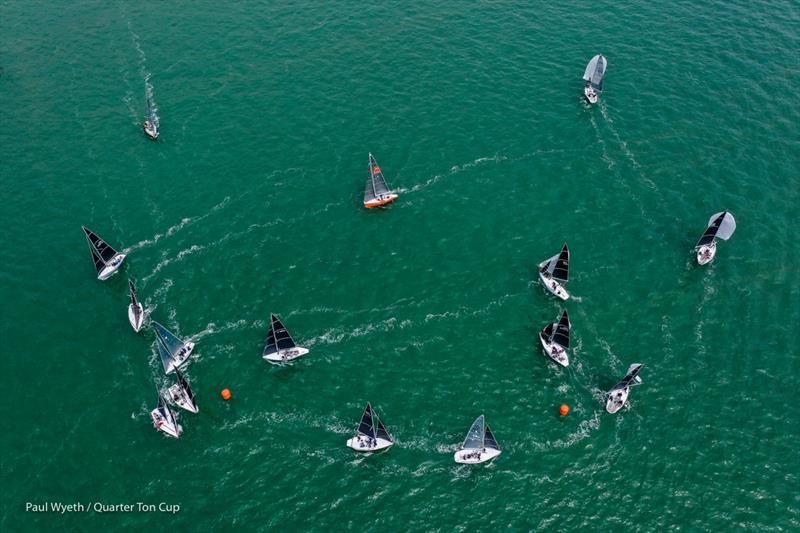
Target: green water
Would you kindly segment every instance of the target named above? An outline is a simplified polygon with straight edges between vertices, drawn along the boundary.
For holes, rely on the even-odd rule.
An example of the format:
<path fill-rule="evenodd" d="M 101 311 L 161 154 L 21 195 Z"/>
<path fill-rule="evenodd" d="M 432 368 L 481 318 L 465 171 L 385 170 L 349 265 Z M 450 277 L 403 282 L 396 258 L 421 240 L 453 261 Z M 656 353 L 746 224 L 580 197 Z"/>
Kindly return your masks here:
<path fill-rule="evenodd" d="M 2 531 L 111 530 L 439 531 L 532 530 L 593 531 L 795 531 L 800 529 L 800 416 L 797 409 L 800 303 L 796 225 L 800 211 L 800 115 L 796 87 L 800 26 L 798 4 L 599 2 L 571 5 L 448 2 L 371 6 L 355 3 L 264 4 L 95 2 L 50 4 L 13 2 L 0 4 L 0 189 L 3 201 L 2 322 Z M 185 432 L 177 442 L 155 431 L 148 416 L 165 381 L 149 330 L 136 335 L 126 321 L 127 276 L 134 277 L 151 318 L 198 342 L 188 372 L 202 411 L 180 416 Z M 474 418 L 484 412 L 504 451 L 493 463 L 477 467 L 456 466 L 451 457 Z M 272 367 L 260 358 L 270 312 L 277 312 L 311 353 L 289 369 Z M 388 454 L 360 458 L 344 446 L 369 400 L 398 441 Z M 739 227 L 708 268 L 696 267 L 691 250 L 711 213 L 732 210 Z M 569 303 L 555 302 L 535 282 L 535 264 L 556 252 L 567 241 L 572 253 Z M 576 340 L 569 369 L 548 362 L 537 346 L 537 332 L 567 308 Z M 129 254 L 122 272 L 106 282 L 96 281 L 81 229 L 83 223 Z M 26 503 L 179 504 L 180 513 L 26 513 Z M 367 211 L 360 206 L 370 150 L 401 199 L 388 209 Z M 634 361 L 644 363 L 644 385 L 633 390 L 628 409 L 609 416 L 602 397 Z M 591 108 L 581 100 L 581 73 L 593 54 L 605 54 L 610 64 L 600 104 Z M 162 138 L 152 143 L 141 134 L 147 78 L 159 111 Z M 568 418 L 557 416 L 562 402 L 573 408 Z M 234 392 L 230 403 L 218 397 L 225 386 Z"/>

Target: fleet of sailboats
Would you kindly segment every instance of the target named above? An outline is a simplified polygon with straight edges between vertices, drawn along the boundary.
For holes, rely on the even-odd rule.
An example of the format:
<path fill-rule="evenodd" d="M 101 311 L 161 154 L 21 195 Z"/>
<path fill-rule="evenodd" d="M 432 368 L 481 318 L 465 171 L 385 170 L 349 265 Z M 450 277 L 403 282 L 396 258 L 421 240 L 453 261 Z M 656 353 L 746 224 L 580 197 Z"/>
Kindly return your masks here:
<path fill-rule="evenodd" d="M 568 350 L 570 346 L 570 338 L 571 324 L 566 309 L 562 314 L 558 322 L 549 324 L 540 332 L 539 337 L 545 353 L 558 364 L 565 367 L 569 366 Z"/>
<path fill-rule="evenodd" d="M 185 341 L 181 339 L 168 330 L 158 322 L 153 321 L 151 324 L 156 336 L 156 342 L 164 370 L 166 374 L 174 373 L 178 368 L 185 364 L 191 354 L 195 344 L 190 341 Z"/>
<path fill-rule="evenodd" d="M 585 82 L 584 89 L 584 94 L 587 100 L 592 104 L 596 104 L 603 89 L 603 81 L 607 65 L 607 60 L 603 55 L 597 54 L 588 63 L 583 76 Z"/>
<path fill-rule="evenodd" d="M 395 192 L 391 191 L 373 155 L 369 152 L 368 170 L 368 174 L 363 203 L 365 208 L 371 208 L 387 204 L 395 200 L 399 196 Z"/>
<path fill-rule="evenodd" d="M 372 408 L 370 403 L 367 403 L 356 431 L 355 436 L 347 440 L 347 446 L 356 451 L 361 452 L 374 452 L 389 449 L 394 443 L 394 439 L 388 432 L 379 416 Z"/>
<path fill-rule="evenodd" d="M 84 226 L 82 228 L 85 234 L 91 253 L 96 271 L 98 280 L 106 280 L 119 269 L 126 255 L 118 252 L 110 245 L 89 229 Z"/>
<path fill-rule="evenodd" d="M 485 419 L 483 413 L 475 421 L 470 428 L 464 441 L 454 455 L 454 459 L 456 463 L 469 464 L 477 464 L 492 460 L 500 454 L 501 450 Z"/>
<path fill-rule="evenodd" d="M 262 353 L 262 357 L 267 361 L 273 364 L 280 364 L 290 362 L 308 353 L 308 349 L 296 345 L 293 339 L 281 321 L 275 314 L 271 314 L 270 321 L 270 327 L 268 332 L 267 341 Z"/>
<path fill-rule="evenodd" d="M 139 332 L 142 326 L 144 318 L 144 312 L 142 304 L 138 300 L 134 281 L 130 278 L 129 281 L 130 303 L 128 307 L 128 318 L 131 325 L 135 332 Z"/>
<path fill-rule="evenodd" d="M 539 264 L 539 278 L 546 289 L 552 294 L 563 300 L 568 300 L 570 296 L 563 285 L 569 280 L 569 249 L 565 242 L 560 253 L 546 260 Z"/>
<path fill-rule="evenodd" d="M 716 254 L 717 239 L 728 240 L 732 235 L 736 228 L 736 223 L 732 214 L 726 210 L 712 215 L 710 219 L 706 230 L 697 243 L 695 247 L 696 251 L 696 259 L 699 265 L 704 265 L 710 263 L 714 258 Z"/>
<path fill-rule="evenodd" d="M 625 404 L 628 398 L 631 386 L 637 385 L 642 383 L 639 373 L 643 365 L 638 363 L 631 364 L 623 379 L 618 383 L 608 392 L 606 400 L 606 411 L 613 414 L 619 411 Z"/>

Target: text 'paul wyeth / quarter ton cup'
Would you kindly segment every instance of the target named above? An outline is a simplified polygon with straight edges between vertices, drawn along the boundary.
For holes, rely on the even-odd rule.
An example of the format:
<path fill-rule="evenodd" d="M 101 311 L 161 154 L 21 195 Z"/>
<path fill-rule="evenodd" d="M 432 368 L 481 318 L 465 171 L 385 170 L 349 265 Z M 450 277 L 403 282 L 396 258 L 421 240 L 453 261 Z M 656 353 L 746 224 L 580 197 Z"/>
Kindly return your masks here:
<path fill-rule="evenodd" d="M 61 514 L 74 513 L 95 513 L 99 514 L 110 513 L 150 513 L 157 512 L 173 514 L 177 514 L 181 509 L 180 504 L 163 502 L 155 503 L 151 503 L 137 502 L 133 503 L 75 502 L 70 503 L 58 502 L 44 502 L 40 503 L 26 502 L 25 507 L 25 512 L 44 513 L 57 513 Z"/>

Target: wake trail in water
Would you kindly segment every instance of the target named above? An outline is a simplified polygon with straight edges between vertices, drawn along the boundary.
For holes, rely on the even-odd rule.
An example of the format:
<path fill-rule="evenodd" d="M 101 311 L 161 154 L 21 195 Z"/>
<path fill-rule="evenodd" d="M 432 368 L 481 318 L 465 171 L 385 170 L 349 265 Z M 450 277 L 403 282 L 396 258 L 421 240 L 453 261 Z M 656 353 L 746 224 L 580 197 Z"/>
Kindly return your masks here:
<path fill-rule="evenodd" d="M 448 172 L 440 174 L 436 174 L 424 182 L 416 185 L 410 188 L 401 188 L 396 191 L 403 194 L 413 193 L 424 189 L 436 183 L 444 178 L 449 177 L 469 169 L 487 162 L 493 162 L 497 163 L 506 160 L 506 157 L 495 154 L 494 156 L 486 157 L 480 157 L 470 162 L 452 166 Z"/>
<path fill-rule="evenodd" d="M 632 151 L 628 147 L 628 143 L 622 139 L 615 127 L 613 121 L 607 112 L 607 109 L 604 103 L 601 103 L 599 107 L 601 114 L 604 118 L 608 126 L 610 132 L 611 132 L 624 155 L 628 158 L 632 166 L 637 172 L 642 179 L 651 189 L 656 190 L 658 189 L 655 183 L 644 175 L 641 165 L 640 165 Z"/>
<path fill-rule="evenodd" d="M 160 122 L 154 96 L 154 88 L 150 80 L 152 75 L 147 68 L 147 57 L 141 45 L 141 40 L 139 35 L 133 30 L 131 21 L 124 4 L 121 1 L 120 8 L 122 15 L 126 22 L 127 28 L 130 35 L 133 46 L 137 53 L 138 59 L 140 76 L 143 81 L 145 89 L 145 97 L 148 108 L 148 118 L 158 126 Z M 124 100 L 138 123 L 139 112 L 137 113 L 133 104 L 133 97 L 129 90 Z"/>

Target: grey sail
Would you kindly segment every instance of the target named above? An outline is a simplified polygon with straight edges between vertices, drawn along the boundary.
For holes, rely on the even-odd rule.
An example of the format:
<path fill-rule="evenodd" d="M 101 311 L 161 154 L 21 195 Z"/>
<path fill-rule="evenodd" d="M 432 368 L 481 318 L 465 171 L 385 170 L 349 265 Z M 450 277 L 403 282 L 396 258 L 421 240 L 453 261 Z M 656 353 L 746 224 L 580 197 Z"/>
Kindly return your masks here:
<path fill-rule="evenodd" d="M 569 348 L 570 344 L 570 332 L 571 324 L 568 317 L 567 311 L 565 310 L 556 326 L 552 339 L 553 342 L 565 348 Z"/>
<path fill-rule="evenodd" d="M 172 355 L 158 336 L 156 340 L 157 347 L 161 361 L 165 372 L 169 372 L 171 361 L 172 363 Z"/>
<path fill-rule="evenodd" d="M 175 372 L 178 382 L 183 390 L 184 390 L 188 399 L 192 406 L 196 406 L 195 400 L 195 396 L 188 383 L 184 377 L 176 370 Z"/>
<path fill-rule="evenodd" d="M 549 342 L 553 342 L 553 336 L 555 328 L 555 324 L 549 324 L 543 329 L 542 334 L 547 341 Z"/>
<path fill-rule="evenodd" d="M 464 441 L 461 447 L 463 449 L 484 449 L 485 425 L 485 421 L 484 414 L 478 417 L 470 428 Z"/>
<path fill-rule="evenodd" d="M 277 316 L 271 313 L 271 323 L 265 347 L 263 351 L 263 355 L 273 354 L 281 350 L 292 348 L 296 346 L 291 336 Z"/>
<path fill-rule="evenodd" d="M 489 426 L 486 424 L 486 428 L 484 440 L 484 444 L 485 448 L 500 450 L 501 449 L 498 444 Z"/>
<path fill-rule="evenodd" d="M 377 438 L 381 438 L 391 442 L 393 442 L 393 439 L 386 429 L 382 422 L 382 421 L 378 415 L 374 413 L 374 418 L 378 419 L 377 420 L 377 427 L 376 432 Z"/>
<path fill-rule="evenodd" d="M 541 272 L 546 272 L 552 276 L 558 259 L 559 255 L 556 255 L 539 264 Z"/>
<path fill-rule="evenodd" d="M 698 247 L 710 244 L 716 238 L 720 238 L 724 240 L 728 240 L 735 230 L 736 226 L 735 220 L 731 214 L 727 211 L 714 214 L 709 220 L 708 227 L 695 246 Z"/>
<path fill-rule="evenodd" d="M 604 77 L 607 65 L 607 59 L 602 55 L 595 55 L 587 65 L 583 78 L 587 82 L 592 85 L 593 88 L 599 91 L 602 91 Z"/>
<path fill-rule="evenodd" d="M 155 332 L 160 355 L 164 366 L 164 370 L 168 371 L 170 362 L 178 351 L 184 346 L 185 342 L 169 331 L 156 321 L 152 322 L 152 326 Z"/>
<path fill-rule="evenodd" d="M 555 279 L 566 282 L 569 278 L 569 250 L 567 244 L 564 245 L 553 266 L 552 275 Z"/>
<path fill-rule="evenodd" d="M 117 255 L 117 251 L 93 232 L 86 227 L 82 227 L 88 242 L 93 258 L 96 269 L 98 273 Z"/>
<path fill-rule="evenodd" d="M 376 438 L 376 429 L 374 424 L 373 413 L 370 403 L 368 403 L 365 409 L 360 422 L 357 430 L 359 434 L 372 438 Z"/>
<path fill-rule="evenodd" d="M 611 389 L 612 390 L 623 389 L 629 386 L 638 376 L 640 371 L 643 366 L 642 364 L 634 364 L 629 368 L 628 372 L 624 378 Z"/>
<path fill-rule="evenodd" d="M 177 424 L 173 413 L 160 391 L 159 392 L 159 398 L 158 409 L 162 416 L 171 424 L 177 426 Z"/>
<path fill-rule="evenodd" d="M 369 172 L 365 189 L 364 200 L 365 203 L 378 199 L 381 195 L 390 193 L 390 190 L 381 170 L 372 154 L 369 154 L 368 169 L 368 174 Z"/>

